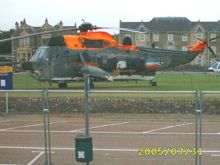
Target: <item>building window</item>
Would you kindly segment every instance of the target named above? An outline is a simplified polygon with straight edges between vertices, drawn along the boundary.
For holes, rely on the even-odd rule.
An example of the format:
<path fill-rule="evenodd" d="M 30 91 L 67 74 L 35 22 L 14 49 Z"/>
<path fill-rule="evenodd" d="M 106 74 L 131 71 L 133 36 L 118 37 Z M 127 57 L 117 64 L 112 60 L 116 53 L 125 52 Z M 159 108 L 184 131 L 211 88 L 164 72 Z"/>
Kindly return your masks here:
<path fill-rule="evenodd" d="M 146 31 L 143 25 L 142 25 L 139 30 L 141 32 L 145 32 Z"/>
<path fill-rule="evenodd" d="M 158 42 L 159 40 L 159 34 L 154 34 L 153 37 L 155 42 Z"/>
<path fill-rule="evenodd" d="M 173 41 L 173 34 L 168 34 L 168 41 Z"/>
<path fill-rule="evenodd" d="M 187 38 L 188 39 L 186 35 L 182 35 L 182 40 L 183 42 L 187 42 Z"/>
<path fill-rule="evenodd" d="M 145 37 L 146 41 L 150 41 L 150 35 L 149 34 L 145 34 Z"/>
<path fill-rule="evenodd" d="M 217 35 L 213 33 L 210 35 L 210 39 L 217 37 L 215 36 Z M 213 40 L 210 42 L 215 42 L 217 40 Z"/>
<path fill-rule="evenodd" d="M 185 46 L 183 46 L 182 49 L 182 51 L 187 51 L 187 47 Z"/>
<path fill-rule="evenodd" d="M 28 37 L 24 38 L 19 39 L 19 43 L 20 47 L 26 47 L 30 46 L 30 38 Z M 22 36 L 28 35 L 28 33 L 27 32 L 23 32 L 19 34 Z"/>
<path fill-rule="evenodd" d="M 145 41 L 145 34 L 139 34 L 139 41 Z"/>
<path fill-rule="evenodd" d="M 20 46 L 21 47 L 25 47 L 30 46 L 30 42 L 29 38 L 24 38 L 19 40 Z"/>
<path fill-rule="evenodd" d="M 203 34 L 199 33 L 200 34 L 196 34 L 196 38 L 199 39 L 203 39 Z"/>
<path fill-rule="evenodd" d="M 17 62 L 20 62 L 20 53 L 17 53 Z"/>
<path fill-rule="evenodd" d="M 198 65 L 202 65 L 202 59 L 198 59 Z"/>
<path fill-rule="evenodd" d="M 217 53 L 216 50 L 216 46 L 211 46 L 211 48 L 214 52 L 216 54 Z"/>

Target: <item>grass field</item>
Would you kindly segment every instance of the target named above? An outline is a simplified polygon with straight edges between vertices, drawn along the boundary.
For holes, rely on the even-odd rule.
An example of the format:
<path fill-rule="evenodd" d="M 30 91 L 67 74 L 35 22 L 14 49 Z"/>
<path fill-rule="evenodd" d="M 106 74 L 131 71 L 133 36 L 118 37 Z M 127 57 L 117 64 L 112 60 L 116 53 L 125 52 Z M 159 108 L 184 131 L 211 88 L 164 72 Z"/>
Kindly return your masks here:
<path fill-rule="evenodd" d="M 220 75 L 215 73 L 189 73 L 179 72 L 169 73 L 163 72 L 156 75 L 156 79 L 155 79 L 158 85 L 159 86 L 153 87 L 145 81 L 121 81 L 109 82 L 105 81 L 101 82 L 94 82 L 95 86 L 95 89 L 100 90 L 135 90 L 158 91 L 169 91 L 196 90 L 220 90 Z M 39 82 L 30 77 L 27 73 L 18 74 L 14 74 L 13 79 L 14 85 L 13 83 L 14 89 L 42 89 L 46 88 L 51 89 L 58 89 L 57 84 L 53 83 L 51 87 L 49 86 L 47 82 Z M 70 82 L 72 83 L 68 83 L 68 88 L 66 89 L 83 89 L 84 83 L 82 82 Z"/>

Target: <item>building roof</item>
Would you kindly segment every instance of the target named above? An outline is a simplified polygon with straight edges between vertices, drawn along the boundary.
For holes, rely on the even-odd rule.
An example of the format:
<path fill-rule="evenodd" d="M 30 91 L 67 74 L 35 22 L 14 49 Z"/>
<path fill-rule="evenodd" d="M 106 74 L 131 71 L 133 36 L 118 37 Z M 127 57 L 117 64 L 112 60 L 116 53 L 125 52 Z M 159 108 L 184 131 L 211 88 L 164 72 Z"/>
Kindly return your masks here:
<path fill-rule="evenodd" d="M 124 22 L 120 21 L 120 27 L 123 28 L 127 28 L 137 30 L 139 30 L 140 26 L 145 26 L 145 29 L 149 29 L 154 31 L 165 32 L 186 32 L 191 30 L 195 25 L 199 23 L 203 25 L 208 31 L 219 32 L 220 30 L 220 21 L 212 22 L 192 22 L 188 19 L 185 17 L 154 17 L 151 21 L 147 22 L 142 22 L 144 21 L 138 22 Z"/>
<path fill-rule="evenodd" d="M 213 32 L 219 32 L 220 30 L 220 21 L 216 22 L 201 22 L 201 23 L 208 31 Z"/>
<path fill-rule="evenodd" d="M 154 30 L 157 31 L 189 31 L 191 29 L 192 25 L 192 24 L 187 18 L 183 17 L 154 17 L 148 24 L 149 28 Z"/>

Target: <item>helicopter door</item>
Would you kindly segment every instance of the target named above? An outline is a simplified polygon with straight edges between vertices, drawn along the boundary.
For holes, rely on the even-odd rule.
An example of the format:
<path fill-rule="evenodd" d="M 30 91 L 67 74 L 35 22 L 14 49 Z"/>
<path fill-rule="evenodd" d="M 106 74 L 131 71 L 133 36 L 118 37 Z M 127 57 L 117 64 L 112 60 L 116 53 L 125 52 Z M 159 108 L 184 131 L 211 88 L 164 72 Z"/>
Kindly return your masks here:
<path fill-rule="evenodd" d="M 53 60 L 55 64 L 54 69 L 54 77 L 63 77 L 64 73 L 64 67 L 62 58 L 61 53 L 59 50 L 60 49 L 54 49 L 54 55 Z"/>
<path fill-rule="evenodd" d="M 70 53 L 69 50 L 65 50 L 64 48 L 56 48 L 58 49 L 54 49 L 54 54 L 55 54 L 53 59 L 54 59 L 55 64 L 54 69 L 54 77 L 72 77 L 71 72 L 71 66 L 73 65 L 71 65 L 69 57 L 70 57 Z"/>

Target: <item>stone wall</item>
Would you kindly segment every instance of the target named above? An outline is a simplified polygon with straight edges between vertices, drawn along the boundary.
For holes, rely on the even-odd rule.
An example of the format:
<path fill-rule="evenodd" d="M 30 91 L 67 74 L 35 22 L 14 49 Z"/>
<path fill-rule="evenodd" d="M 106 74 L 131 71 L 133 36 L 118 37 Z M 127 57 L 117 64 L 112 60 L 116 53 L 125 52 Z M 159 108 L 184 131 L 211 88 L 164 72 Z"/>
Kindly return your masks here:
<path fill-rule="evenodd" d="M 89 107 L 91 113 L 162 113 L 160 114 L 167 113 L 194 113 L 196 108 L 195 100 L 191 99 L 178 99 L 156 98 L 126 98 L 104 97 L 92 97 L 89 101 Z M 83 101 L 84 101 L 83 97 L 51 97 L 49 100 L 50 111 L 54 113 L 81 113 L 83 110 Z M 9 97 L 9 113 L 38 113 L 42 112 L 42 99 L 39 97 Z M 215 100 L 203 100 L 203 112 L 206 113 L 216 114 L 220 114 L 220 100 Z M 0 112 L 5 112 L 5 98 L 0 96 Z"/>

